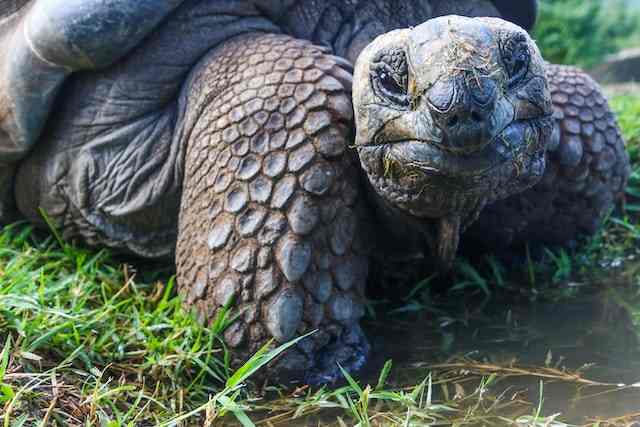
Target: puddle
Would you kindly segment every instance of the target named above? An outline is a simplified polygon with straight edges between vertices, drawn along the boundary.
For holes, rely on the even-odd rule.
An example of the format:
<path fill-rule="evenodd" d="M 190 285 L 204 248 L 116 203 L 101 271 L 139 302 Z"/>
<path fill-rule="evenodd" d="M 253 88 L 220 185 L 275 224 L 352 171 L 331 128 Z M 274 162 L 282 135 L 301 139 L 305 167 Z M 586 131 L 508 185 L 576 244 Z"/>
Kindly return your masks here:
<path fill-rule="evenodd" d="M 498 394 L 501 390 L 521 391 L 528 401 L 538 404 L 540 383 L 543 379 L 543 413 L 547 415 L 561 413 L 564 421 L 577 424 L 583 424 L 596 418 L 605 419 L 640 413 L 640 293 L 628 286 L 615 286 L 604 290 L 584 292 L 586 295 L 563 298 L 557 302 L 519 302 L 495 295 L 482 307 L 476 302 L 462 298 L 449 298 L 436 305 L 439 312 L 426 311 L 419 315 L 399 316 L 367 322 L 365 327 L 374 347 L 374 356 L 364 377 L 375 384 L 377 373 L 386 359 L 393 359 L 393 377 L 396 385 L 414 385 L 437 365 L 463 357 L 488 366 L 562 369 L 581 370 L 583 378 L 598 382 L 619 385 L 625 384 L 627 388 L 612 386 L 585 386 L 566 381 L 558 381 L 536 375 L 505 376 L 509 371 L 499 372 L 491 391 Z M 489 375 L 490 370 L 480 368 L 479 373 Z M 473 391 L 473 384 L 466 383 L 467 392 Z"/>

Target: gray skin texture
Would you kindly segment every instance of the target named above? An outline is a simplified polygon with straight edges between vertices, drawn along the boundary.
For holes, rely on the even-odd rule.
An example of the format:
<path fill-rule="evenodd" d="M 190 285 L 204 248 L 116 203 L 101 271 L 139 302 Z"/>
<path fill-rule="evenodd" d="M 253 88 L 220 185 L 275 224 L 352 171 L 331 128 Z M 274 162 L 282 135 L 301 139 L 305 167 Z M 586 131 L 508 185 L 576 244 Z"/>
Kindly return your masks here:
<path fill-rule="evenodd" d="M 241 315 L 223 334 L 237 364 L 271 338 L 282 343 L 310 330 L 318 330 L 274 363 L 270 372 L 314 383 L 330 382 L 341 376 L 336 363 L 351 371 L 362 367 L 370 347 L 358 323 L 364 312 L 365 287 L 371 266 L 384 267 L 386 259 L 418 259 L 446 269 L 455 255 L 461 233 L 476 220 L 484 228 L 466 233 L 485 242 L 488 249 L 548 241 L 564 244 L 594 230 L 623 189 L 630 169 L 618 128 L 596 84 L 579 70 L 546 65 L 524 30 L 499 19 L 434 18 L 453 13 L 475 16 L 500 16 L 497 4 L 484 0 L 452 1 L 375 0 L 346 2 L 301 0 L 147 1 L 42 0 L 12 3 L 0 25 L 3 44 L 0 95 L 1 220 L 19 217 L 45 227 L 41 209 L 65 238 L 146 258 L 175 260 L 180 291 L 206 323 L 229 301 Z M 543 213 L 526 206 L 545 202 Z"/>

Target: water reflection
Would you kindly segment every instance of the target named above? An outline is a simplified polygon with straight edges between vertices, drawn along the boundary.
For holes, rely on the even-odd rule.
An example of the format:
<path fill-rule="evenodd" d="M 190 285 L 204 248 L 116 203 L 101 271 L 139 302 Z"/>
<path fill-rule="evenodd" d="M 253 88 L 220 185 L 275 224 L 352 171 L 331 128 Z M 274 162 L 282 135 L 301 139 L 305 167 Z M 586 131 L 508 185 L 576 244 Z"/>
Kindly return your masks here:
<path fill-rule="evenodd" d="M 517 375 L 505 377 L 506 371 L 499 375 L 498 388 L 524 391 L 530 402 L 538 403 L 540 375 L 534 374 L 536 367 L 583 372 L 583 377 L 598 382 L 614 384 L 626 384 L 628 388 L 605 386 L 588 387 L 572 382 L 549 379 L 544 380 L 544 412 L 550 414 L 561 412 L 565 421 L 579 424 L 598 418 L 611 418 L 640 412 L 640 294 L 632 286 L 614 286 L 556 302 L 525 303 L 506 296 L 495 295 L 483 305 L 469 298 L 446 298 L 434 304 L 436 312 L 429 310 L 417 315 L 387 318 L 371 322 L 366 326 L 373 341 L 375 360 L 370 364 L 372 377 L 387 359 L 393 359 L 397 384 L 414 384 L 437 364 L 461 357 L 491 366 L 505 367 L 514 366 L 533 370 L 531 375 Z M 479 369 L 478 378 L 491 371 Z"/>

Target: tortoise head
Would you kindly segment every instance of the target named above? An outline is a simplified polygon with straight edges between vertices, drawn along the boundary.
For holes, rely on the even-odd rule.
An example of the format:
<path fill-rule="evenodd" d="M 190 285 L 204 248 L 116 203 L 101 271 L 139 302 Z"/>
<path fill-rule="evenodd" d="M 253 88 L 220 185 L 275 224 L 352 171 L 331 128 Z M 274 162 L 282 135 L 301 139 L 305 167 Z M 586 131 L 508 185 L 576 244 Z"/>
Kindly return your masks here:
<path fill-rule="evenodd" d="M 355 67 L 353 95 L 356 118 L 356 146 L 361 162 L 372 186 L 385 206 L 427 226 L 427 238 L 443 265 L 448 266 L 455 256 L 460 229 L 475 219 L 486 204 L 524 190 L 537 182 L 544 172 L 546 146 L 551 134 L 552 106 L 542 58 L 535 44 L 524 30 L 515 25 L 497 18 L 468 18 L 457 16 L 446 16 L 430 20 L 414 29 L 397 30 L 378 37 L 360 55 Z"/>

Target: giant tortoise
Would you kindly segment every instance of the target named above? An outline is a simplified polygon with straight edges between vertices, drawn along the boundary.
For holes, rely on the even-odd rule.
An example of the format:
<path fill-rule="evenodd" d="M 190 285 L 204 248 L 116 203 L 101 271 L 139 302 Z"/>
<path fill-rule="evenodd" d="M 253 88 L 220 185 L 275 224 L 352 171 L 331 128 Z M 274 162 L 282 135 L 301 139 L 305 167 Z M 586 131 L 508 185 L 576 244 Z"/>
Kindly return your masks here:
<path fill-rule="evenodd" d="M 269 340 L 284 342 L 314 329 L 271 368 L 313 383 L 332 381 L 338 375 L 337 364 L 352 371 L 364 365 L 370 347 L 360 325 L 368 273 L 391 256 L 421 257 L 438 269 L 450 267 L 463 232 L 490 247 L 512 248 L 525 242 L 563 245 L 594 232 L 623 190 L 629 173 L 629 161 L 615 120 L 597 84 L 577 68 L 546 64 L 526 30 L 535 23 L 536 0 L 1 0 L 0 101 L 1 220 L 6 223 L 21 217 L 43 227 L 52 224 L 65 238 L 149 259 L 175 260 L 179 288 L 187 305 L 195 307 L 204 323 L 213 319 L 220 308 L 231 303 L 239 315 L 223 335 L 238 361 Z"/>

